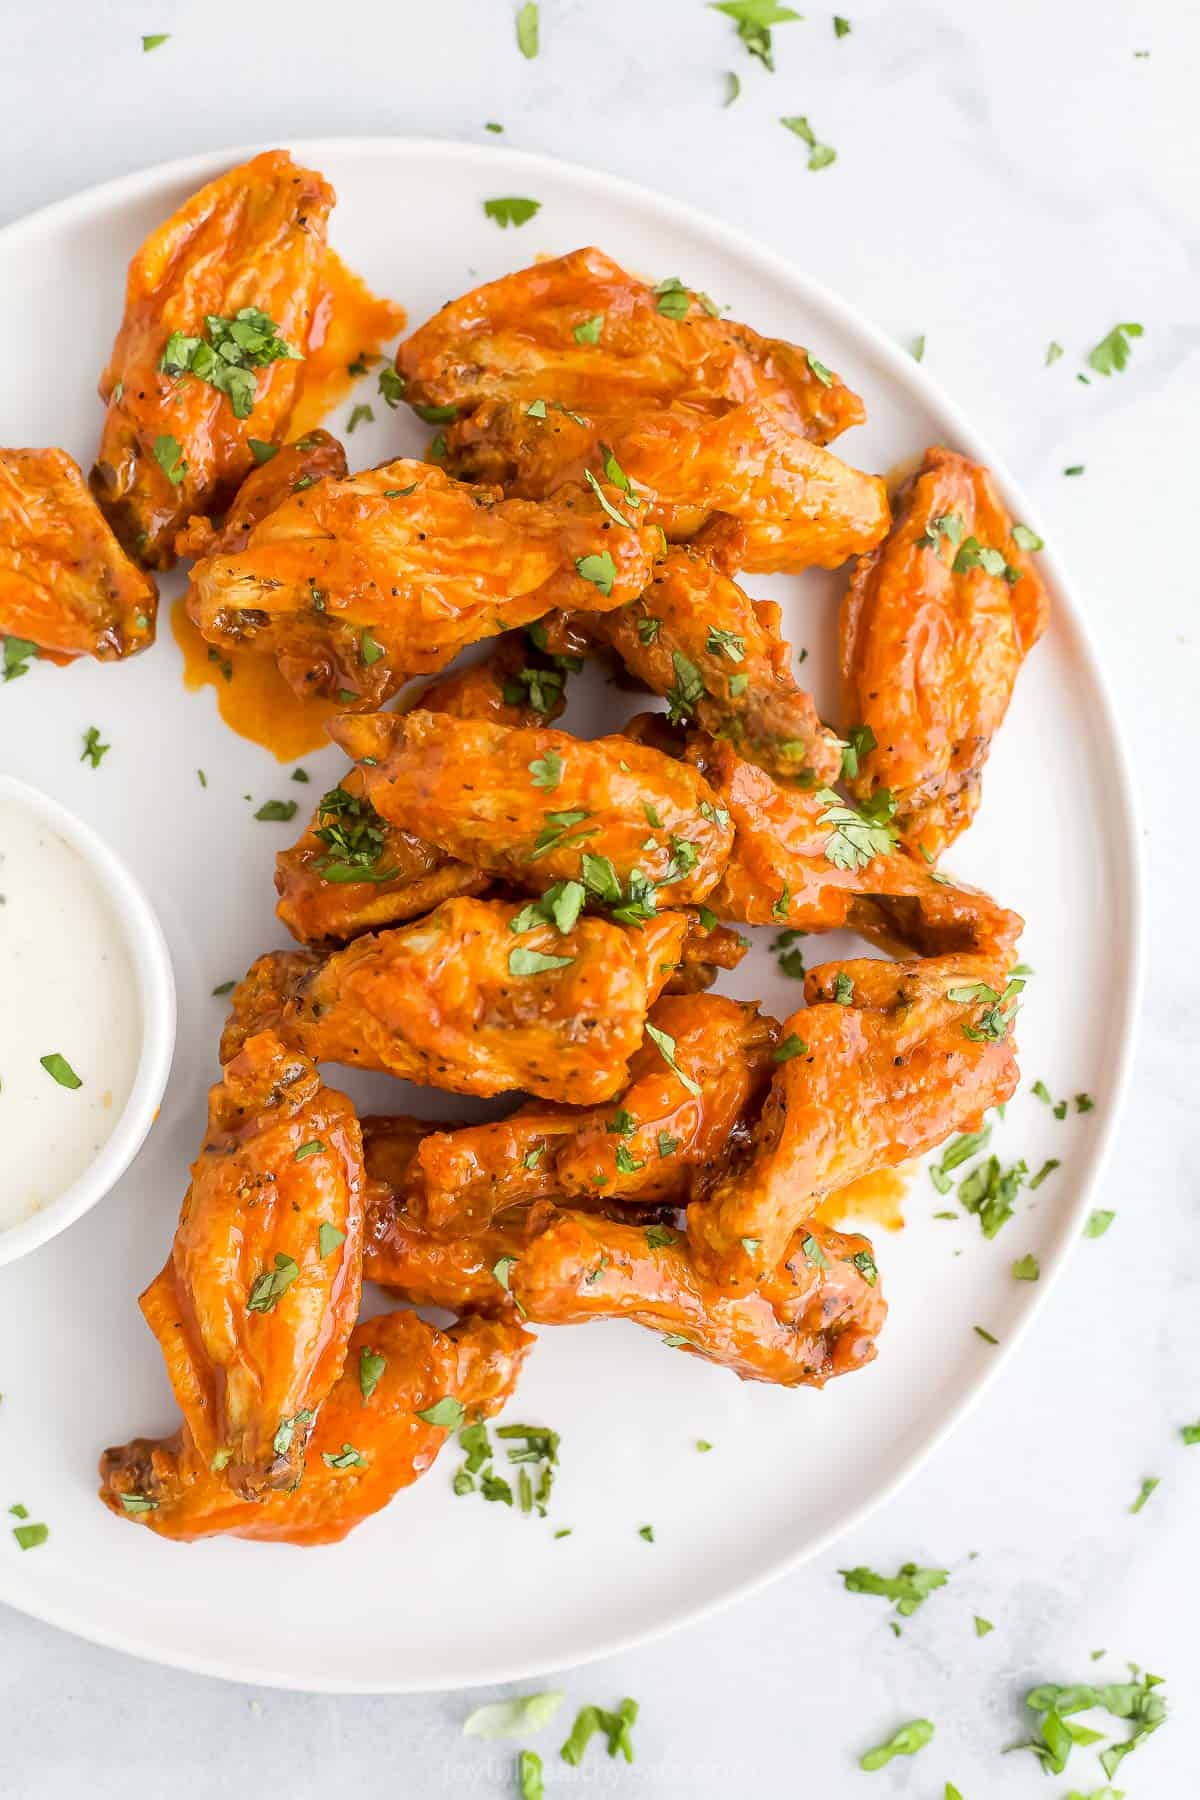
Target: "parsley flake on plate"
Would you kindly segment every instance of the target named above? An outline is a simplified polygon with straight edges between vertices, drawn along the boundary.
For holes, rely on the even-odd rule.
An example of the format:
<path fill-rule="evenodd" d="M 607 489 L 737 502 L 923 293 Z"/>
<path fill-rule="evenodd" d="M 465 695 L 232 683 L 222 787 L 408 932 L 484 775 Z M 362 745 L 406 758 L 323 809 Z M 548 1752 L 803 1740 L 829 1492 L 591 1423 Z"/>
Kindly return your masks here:
<path fill-rule="evenodd" d="M 1097 373 L 1106 377 L 1124 371 L 1129 361 L 1132 340 L 1143 337 L 1144 327 L 1138 323 L 1119 323 L 1090 351 L 1087 360 L 1090 367 Z"/>
<path fill-rule="evenodd" d="M 539 7 L 535 0 L 526 0 L 517 10 L 515 24 L 517 44 L 522 55 L 527 59 L 535 59 L 539 52 Z"/>
<path fill-rule="evenodd" d="M 510 226 L 519 227 L 533 218 L 540 211 L 541 203 L 530 198 L 515 196 L 504 196 L 483 201 L 483 211 L 504 230 Z"/>
<path fill-rule="evenodd" d="M 549 1690 L 482 1706 L 470 1712 L 463 1726 L 463 1735 L 492 1739 L 515 1737 L 544 1728 L 557 1713 L 565 1696 L 561 1691 Z"/>
<path fill-rule="evenodd" d="M 38 646 L 33 641 L 10 635 L 4 638 L 3 669 L 2 678 L 5 683 L 28 673 L 30 660 L 38 658 Z"/>
<path fill-rule="evenodd" d="M 843 1577 L 845 1590 L 851 1593 L 882 1597 L 896 1602 L 896 1612 L 905 1617 L 912 1616 L 932 1593 L 947 1584 L 949 1572 L 943 1569 L 924 1568 L 910 1562 L 902 1564 L 895 1577 L 885 1577 L 863 1566 L 837 1572 Z"/>
<path fill-rule="evenodd" d="M 562 1760 L 575 1767 L 580 1764 L 591 1740 L 599 1732 L 606 1737 L 609 1757 L 621 1755 L 628 1764 L 635 1760 L 630 1731 L 637 1719 L 639 1708 L 635 1701 L 626 1697 L 614 1713 L 592 1705 L 581 1708 L 576 1717 L 570 1735 L 559 1751 Z"/>
<path fill-rule="evenodd" d="M 935 1728 L 932 1722 L 924 1719 L 918 1719 L 909 1722 L 897 1730 L 889 1739 L 863 1754 L 859 1760 L 860 1768 L 868 1772 L 874 1772 L 884 1767 L 899 1755 L 912 1756 L 928 1745 L 934 1736 Z"/>
<path fill-rule="evenodd" d="M 98 768 L 104 756 L 111 748 L 110 744 L 101 742 L 99 729 L 94 726 L 89 726 L 83 736 L 83 748 L 79 761 L 87 761 L 94 770 Z"/>
<path fill-rule="evenodd" d="M 776 25 L 800 20 L 803 16 L 790 8 L 776 4 L 774 0 L 710 0 L 710 9 L 723 13 L 734 22 L 738 37 L 749 54 L 761 62 L 770 73 L 775 71 L 771 28 Z"/>
<path fill-rule="evenodd" d="M 73 1090 L 80 1088 L 83 1084 L 81 1079 L 75 1072 L 67 1060 L 59 1052 L 42 1056 L 39 1060 L 42 1067 L 58 1085 Z"/>
<path fill-rule="evenodd" d="M 830 146 L 820 143 L 813 132 L 806 116 L 799 115 L 787 117 L 781 117 L 779 122 L 795 135 L 799 137 L 809 148 L 808 167 L 809 171 L 818 171 L 829 166 L 836 160 L 837 152 Z"/>

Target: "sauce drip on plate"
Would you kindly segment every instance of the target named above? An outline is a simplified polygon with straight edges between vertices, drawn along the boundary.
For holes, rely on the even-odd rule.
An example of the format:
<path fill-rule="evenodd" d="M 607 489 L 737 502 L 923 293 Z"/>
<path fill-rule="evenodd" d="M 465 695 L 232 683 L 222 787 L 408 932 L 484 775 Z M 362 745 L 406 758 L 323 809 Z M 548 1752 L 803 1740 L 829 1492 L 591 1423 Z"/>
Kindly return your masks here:
<path fill-rule="evenodd" d="M 398 303 L 375 297 L 362 279 L 331 250 L 327 259 L 324 291 L 317 305 L 312 336 L 324 333 L 323 340 L 307 354 L 301 392 L 288 430 L 289 441 L 321 425 L 330 409 L 348 394 L 359 378 L 349 373 L 349 366 L 359 360 L 379 357 L 381 346 L 404 329 L 407 314 Z M 373 381 L 364 387 L 365 398 L 374 406 L 380 401 Z M 380 364 L 371 365 L 374 374 Z"/>
<path fill-rule="evenodd" d="M 838 1227 L 843 1221 L 868 1222 L 891 1231 L 900 1231 L 905 1224 L 902 1206 L 914 1167 L 912 1163 L 873 1171 L 827 1197 L 815 1210 L 814 1216 L 821 1222 Z"/>
<path fill-rule="evenodd" d="M 171 615 L 172 630 L 184 658 L 184 684 L 191 692 L 207 686 L 214 690 L 220 717 L 235 733 L 270 750 L 281 763 L 329 746 L 324 721 L 345 707 L 335 699 L 319 697 L 300 699 L 285 682 L 272 657 L 247 649 L 211 649 L 187 615 L 184 596 L 173 603 Z"/>

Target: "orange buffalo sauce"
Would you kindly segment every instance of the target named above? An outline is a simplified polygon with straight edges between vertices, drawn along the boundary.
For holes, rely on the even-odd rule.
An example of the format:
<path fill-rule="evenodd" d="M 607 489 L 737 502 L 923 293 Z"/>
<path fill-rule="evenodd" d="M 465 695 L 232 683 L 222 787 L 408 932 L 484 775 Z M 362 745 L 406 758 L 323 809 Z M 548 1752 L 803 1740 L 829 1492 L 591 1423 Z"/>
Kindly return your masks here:
<path fill-rule="evenodd" d="M 815 1217 L 823 1223 L 837 1227 L 847 1220 L 860 1223 L 865 1221 L 891 1231 L 901 1230 L 905 1224 L 902 1207 L 914 1165 L 910 1163 L 894 1168 L 886 1167 L 872 1172 L 830 1195 L 815 1209 Z"/>
<path fill-rule="evenodd" d="M 317 345 L 307 353 L 301 391 L 289 425 L 288 436 L 291 440 L 320 425 L 331 408 L 349 393 L 357 378 L 347 371 L 350 364 L 363 357 L 378 357 L 382 345 L 405 329 L 406 313 L 398 303 L 374 296 L 366 284 L 331 249 L 327 254 L 323 293 L 317 304 L 309 342 Z"/>
<path fill-rule="evenodd" d="M 272 657 L 246 649 L 231 648 L 212 651 L 187 615 L 183 596 L 173 604 L 171 619 L 173 632 L 184 658 L 184 686 L 192 691 L 208 686 L 214 689 L 220 717 L 234 732 L 270 750 L 281 763 L 329 745 L 324 721 L 345 707 L 335 699 L 320 698 L 300 699 L 284 681 Z"/>

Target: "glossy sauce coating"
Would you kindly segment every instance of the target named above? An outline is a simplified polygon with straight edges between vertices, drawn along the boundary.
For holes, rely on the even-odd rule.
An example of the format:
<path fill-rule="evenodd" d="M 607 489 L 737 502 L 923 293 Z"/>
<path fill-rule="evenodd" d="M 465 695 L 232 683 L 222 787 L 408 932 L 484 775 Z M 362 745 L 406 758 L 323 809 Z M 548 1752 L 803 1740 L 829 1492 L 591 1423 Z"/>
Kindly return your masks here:
<path fill-rule="evenodd" d="M 78 466 L 63 450 L 0 449 L 0 635 L 27 640 L 61 662 L 86 654 L 108 661 L 131 656 L 154 642 L 158 592 L 154 581 L 129 561 L 87 489 Z"/>
<path fill-rule="evenodd" d="M 323 1086 L 311 1061 L 265 1033 L 251 1037 L 225 1068 L 222 1082 L 210 1090 L 208 1132 L 183 1203 L 169 1262 L 141 1298 L 142 1311 L 162 1348 L 173 1388 L 198 1454 L 221 1473 L 221 1481 L 245 1500 L 259 1500 L 270 1491 L 293 1486 L 303 1470 L 308 1428 L 338 1375 L 358 1310 L 361 1276 L 363 1175 L 361 1132 L 346 1097 Z"/>
<path fill-rule="evenodd" d="M 255 465 L 249 438 L 275 443 L 285 434 L 301 381 L 302 361 L 313 335 L 326 251 L 325 232 L 335 193 L 318 173 L 298 167 L 284 151 L 269 151 L 219 177 L 196 193 L 145 241 L 129 265 L 124 316 L 99 388 L 107 410 L 91 486 L 122 542 L 148 567 L 169 568 L 175 559 L 174 534 L 189 515 L 220 511 Z M 158 367 L 172 332 L 203 338 L 209 316 L 229 319 L 248 306 L 266 314 L 295 355 L 257 368 L 252 410 L 239 420 L 226 394 L 193 374 L 172 375 Z M 168 437 L 179 447 L 169 475 L 155 455 L 155 446 Z"/>
<path fill-rule="evenodd" d="M 103 1452 L 100 1497 L 110 1511 L 167 1538 L 184 1541 L 220 1534 L 303 1545 L 336 1543 L 427 1471 L 452 1433 L 417 1416 L 447 1398 L 459 1401 L 469 1418 L 487 1418 L 499 1411 L 513 1391 L 522 1363 L 535 1340 L 509 1320 L 470 1319 L 449 1332 L 439 1331 L 408 1310 L 365 1320 L 352 1333 L 343 1370 L 313 1424 L 304 1479 L 294 1492 L 272 1492 L 256 1503 L 238 1498 L 198 1453 L 185 1427 L 167 1440 L 138 1439 Z"/>
<path fill-rule="evenodd" d="M 516 935 L 508 927 L 521 908 L 500 902 L 461 898 L 448 901 L 420 921 L 361 937 L 323 961 L 306 953 L 273 953 L 258 959 L 233 996 L 231 1019 L 222 1038 L 222 1056 L 229 1057 L 254 1030 L 274 1029 L 318 1061 L 333 1061 L 463 1093 L 490 1095 L 521 1089 L 548 1099 L 582 1103 L 601 1101 L 618 1090 L 641 1037 L 646 1013 L 677 961 L 688 921 L 681 913 L 663 913 L 637 931 L 586 916 L 566 935 L 547 924 Z M 514 974 L 508 962 L 517 947 L 569 961 L 538 973 Z"/>
<path fill-rule="evenodd" d="M 841 618 L 841 661 L 847 722 L 871 727 L 877 746 L 862 757 L 853 789 L 861 797 L 886 787 L 897 800 L 896 822 L 905 843 L 935 859 L 968 826 L 979 805 L 982 773 L 992 737 L 1004 718 L 1018 669 L 1047 624 L 1049 600 L 1034 564 L 1013 537 L 1013 524 L 986 469 L 942 447 L 933 447 L 899 495 L 894 528 L 881 548 L 857 564 L 844 600 Z M 980 552 L 1004 564 L 1003 572 L 991 572 L 977 560 Z"/>

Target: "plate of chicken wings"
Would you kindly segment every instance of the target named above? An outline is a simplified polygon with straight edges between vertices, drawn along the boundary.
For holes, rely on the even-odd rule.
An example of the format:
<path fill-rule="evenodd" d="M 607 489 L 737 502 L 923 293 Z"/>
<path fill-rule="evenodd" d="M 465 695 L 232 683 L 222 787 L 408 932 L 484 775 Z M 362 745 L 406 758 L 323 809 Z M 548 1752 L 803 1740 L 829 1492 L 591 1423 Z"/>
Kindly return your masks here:
<path fill-rule="evenodd" d="M 680 1623 L 811 1554 L 892 1490 L 962 1413 L 1015 1343 L 1078 1233 L 1123 1086 L 1137 980 L 1137 852 L 1120 741 L 1078 610 L 1012 482 L 919 368 L 809 278 L 726 227 L 616 179 L 499 149 L 400 141 L 329 142 L 210 156 L 108 184 L 0 233 L 6 445 L 0 452 L 0 733 L 4 767 L 82 813 L 141 878 L 171 944 L 180 1010 L 175 1064 L 157 1125 L 105 1203 L 31 1258 L 0 1271 L 0 1499 L 48 1524 L 35 1552 L 0 1546 L 0 1598 L 97 1640 L 203 1671 L 308 1688 L 402 1691 L 503 1679 L 598 1655 Z M 93 726 L 105 756 L 78 756 Z"/>

